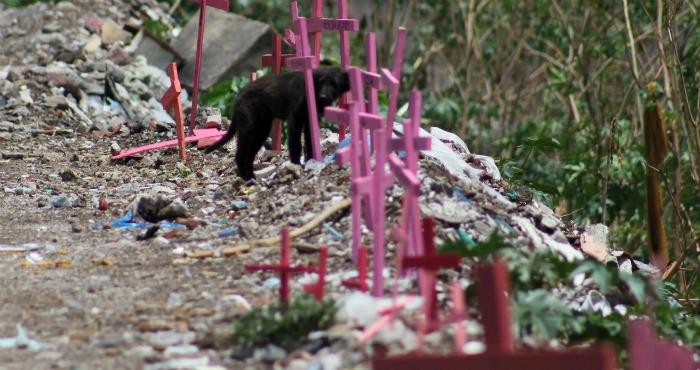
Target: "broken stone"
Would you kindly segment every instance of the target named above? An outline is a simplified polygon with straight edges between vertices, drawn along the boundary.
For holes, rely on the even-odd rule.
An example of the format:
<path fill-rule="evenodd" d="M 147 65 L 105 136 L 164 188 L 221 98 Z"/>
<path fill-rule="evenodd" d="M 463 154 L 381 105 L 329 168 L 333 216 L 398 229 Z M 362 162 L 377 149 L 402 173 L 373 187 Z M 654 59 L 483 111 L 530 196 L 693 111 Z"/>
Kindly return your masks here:
<path fill-rule="evenodd" d="M 596 224 L 592 225 L 587 225 L 584 232 L 581 237 L 581 249 L 587 254 L 600 262 L 604 262 L 609 253 L 609 248 L 608 235 L 609 231 L 607 226 L 602 224 Z"/>
<path fill-rule="evenodd" d="M 260 55 L 269 51 L 269 42 L 272 29 L 266 24 L 215 8 L 208 8 L 206 14 L 206 25 L 203 37 L 206 41 L 203 46 L 201 58 L 200 90 L 208 90 L 215 83 L 220 81 L 227 77 L 238 75 L 247 75 L 262 67 Z M 190 18 L 180 34 L 170 45 L 181 55 L 188 57 L 179 73 L 182 84 L 188 87 L 192 87 L 194 80 L 195 59 L 199 24 L 199 11 Z"/>
<path fill-rule="evenodd" d="M 25 86 L 22 86 L 20 90 L 19 95 L 20 101 L 21 101 L 25 104 L 30 104 L 30 105 L 34 104 L 34 100 L 32 99 L 30 90 Z"/>
<path fill-rule="evenodd" d="M 44 101 L 44 105 L 45 107 L 62 109 L 66 109 L 68 108 L 68 104 L 67 100 L 64 96 L 56 95 L 57 96 L 53 96 L 47 97 Z"/>
<path fill-rule="evenodd" d="M 13 115 L 20 116 L 26 116 L 30 114 L 30 113 L 29 109 L 25 106 L 20 106 L 13 111 Z"/>
<path fill-rule="evenodd" d="M 131 43 L 136 46 L 133 54 L 144 56 L 148 61 L 148 63 L 160 69 L 165 70 L 170 63 L 173 62 L 180 64 L 184 59 L 174 48 L 145 28 L 141 28 Z"/>
<path fill-rule="evenodd" d="M 105 22 L 101 26 L 101 40 L 103 44 L 108 45 L 115 43 L 120 41 L 125 43 L 131 38 L 131 34 L 123 29 L 115 23 L 110 20 Z"/>
<path fill-rule="evenodd" d="M 100 48 L 100 47 L 102 43 L 100 36 L 95 34 L 83 45 L 82 49 L 84 52 L 93 53 Z"/>
<path fill-rule="evenodd" d="M 114 45 L 110 49 L 105 56 L 105 58 L 113 62 L 117 65 L 123 65 L 128 64 L 131 60 L 131 58 L 121 45 Z"/>

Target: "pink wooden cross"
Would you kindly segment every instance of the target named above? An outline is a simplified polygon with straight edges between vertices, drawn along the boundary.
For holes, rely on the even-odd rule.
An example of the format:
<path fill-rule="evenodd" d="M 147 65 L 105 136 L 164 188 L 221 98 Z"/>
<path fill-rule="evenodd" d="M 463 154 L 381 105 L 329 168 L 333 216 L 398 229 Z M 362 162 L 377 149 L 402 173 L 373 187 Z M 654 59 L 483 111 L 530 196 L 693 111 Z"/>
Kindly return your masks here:
<path fill-rule="evenodd" d="M 383 84 L 387 89 L 389 93 L 389 102 L 387 116 L 387 130 L 389 133 L 387 140 L 391 141 L 398 102 L 398 93 L 401 76 L 401 71 L 403 60 L 406 31 L 405 27 L 400 27 L 398 30 L 395 46 L 394 65 L 392 70 L 384 69 L 381 72 Z"/>
<path fill-rule="evenodd" d="M 341 284 L 344 286 L 357 289 L 365 293 L 368 289 L 367 280 L 367 248 L 361 246 L 360 251 L 358 265 L 358 277 L 345 280 Z"/>
<path fill-rule="evenodd" d="M 423 219 L 423 239 L 424 251 L 422 255 L 418 256 L 403 256 L 402 269 L 415 268 L 422 270 L 424 277 L 422 280 L 421 292 L 424 300 L 424 329 L 429 332 L 441 326 L 440 325 L 436 285 L 436 271 L 442 268 L 455 268 L 459 266 L 461 256 L 457 253 L 453 253 L 437 254 L 434 239 L 434 222 L 432 218 L 427 217 Z M 423 332 L 421 331 L 421 339 Z"/>
<path fill-rule="evenodd" d="M 168 69 L 171 81 L 171 85 L 162 98 L 161 101 L 163 108 L 167 110 L 171 107 L 174 108 L 176 125 L 177 139 L 165 141 L 131 149 L 112 155 L 110 159 L 118 159 L 154 150 L 178 145 L 180 149 L 179 154 L 181 159 L 186 160 L 185 144 L 187 143 L 209 138 L 218 138 L 226 133 L 215 128 L 209 129 L 196 129 L 193 136 L 185 137 L 184 130 L 184 122 L 182 110 L 180 94 L 182 90 L 175 63 L 170 63 Z"/>
<path fill-rule="evenodd" d="M 317 67 L 320 62 L 320 45 L 322 31 L 338 31 L 340 35 L 341 59 L 341 67 L 348 69 L 350 61 L 349 50 L 350 46 L 348 31 L 359 31 L 359 20 L 347 18 L 347 0 L 339 0 L 338 4 L 339 10 L 339 18 L 322 18 L 322 0 L 314 0 L 312 18 L 303 18 L 298 16 L 298 9 L 296 1 L 291 3 L 292 16 L 294 25 L 294 32 L 287 31 L 287 40 L 296 47 L 296 54 L 297 58 L 305 57 L 313 54 L 314 62 L 310 68 L 307 61 L 301 61 L 287 60 L 287 68 L 295 70 L 303 70 L 308 74 L 308 69 Z M 312 137 L 312 146 L 316 147 L 316 141 L 314 137 L 314 130 L 318 131 L 318 118 L 315 109 L 315 103 L 313 87 L 309 88 L 309 80 L 307 80 L 307 103 L 309 107 L 309 115 Z M 318 141 L 319 152 L 314 149 L 314 158 L 320 161 L 320 141 Z M 340 98 L 341 108 L 347 103 L 347 93 Z M 340 140 L 344 139 L 345 127 L 340 126 Z M 299 23 L 300 19 L 305 19 L 303 31 Z M 310 49 L 309 34 L 311 34 L 311 40 L 313 44 L 313 50 Z"/>
<path fill-rule="evenodd" d="M 420 193 L 420 181 L 417 176 L 418 160 L 418 150 L 429 150 L 431 146 L 428 138 L 419 138 L 419 132 L 422 101 L 421 93 L 417 91 L 412 91 L 409 98 L 410 103 L 409 118 L 404 121 L 404 133 L 403 138 L 391 140 L 392 151 L 404 151 L 406 155 L 403 161 L 393 153 L 389 155 L 389 164 L 397 179 L 404 189 L 400 230 L 395 230 L 401 245 L 399 252 L 408 255 L 421 255 L 423 250 L 421 241 L 419 221 L 420 213 L 418 205 L 418 197 Z"/>
<path fill-rule="evenodd" d="M 360 215 L 362 212 L 369 229 L 374 231 L 374 256 L 373 295 L 378 296 L 383 292 L 384 244 L 384 190 L 392 184 L 393 179 L 385 174 L 384 167 L 386 160 L 387 150 L 383 145 L 375 157 L 375 172 L 371 171 L 370 157 L 368 149 L 366 131 L 371 130 L 384 137 L 384 119 L 378 115 L 361 112 L 365 106 L 362 79 L 362 71 L 353 67 L 348 70 L 353 98 L 353 106 L 352 113 L 348 115 L 348 111 L 341 108 L 327 107 L 325 111 L 326 121 L 336 123 L 346 123 L 350 125 L 352 137 L 351 145 L 338 151 L 337 159 L 340 164 L 351 162 L 351 185 L 352 197 L 359 202 L 353 202 L 352 208 L 353 216 L 353 227 L 358 233 L 353 232 L 353 259 L 357 261 L 361 241 L 360 226 Z M 387 141 L 382 139 L 382 144 Z"/>
<path fill-rule="evenodd" d="M 412 301 L 413 297 L 409 296 L 396 303 L 395 303 L 388 307 L 380 310 L 377 312 L 382 316 L 379 320 L 367 328 L 358 339 L 358 343 L 364 343 L 370 339 L 379 332 L 379 330 L 387 324 L 392 323 L 398 313 L 407 307 L 410 302 Z"/>
<path fill-rule="evenodd" d="M 425 369 L 458 370 L 503 370 L 510 369 L 533 370 L 591 370 L 610 370 L 617 369 L 614 350 L 609 346 L 599 346 L 577 351 L 557 351 L 543 350 L 523 352 L 513 350 L 510 318 L 508 310 L 508 280 L 507 269 L 504 263 L 498 261 L 492 265 L 481 267 L 477 270 L 478 298 L 486 339 L 486 351 L 480 354 L 470 355 L 459 353 L 445 355 L 416 353 L 404 356 L 390 357 L 375 357 L 372 361 L 373 369 L 421 370 Z"/>
<path fill-rule="evenodd" d="M 674 370 L 694 370 L 699 368 L 698 363 L 695 362 L 693 352 L 686 348 L 680 347 L 670 342 L 659 340 L 657 337 L 651 321 L 632 320 L 628 323 L 629 327 L 629 353 L 631 369 L 636 370 L 653 370 L 657 369 Z"/>
<path fill-rule="evenodd" d="M 318 275 L 318 281 L 314 284 L 308 284 L 304 286 L 305 291 L 312 293 L 317 300 L 322 301 L 324 297 L 325 279 L 327 267 L 328 248 L 325 246 L 319 249 L 319 263 L 318 267 L 316 271 Z"/>
<path fill-rule="evenodd" d="M 322 161 L 322 155 L 320 143 L 319 121 L 315 98 L 315 90 L 313 78 L 313 69 L 319 66 L 315 57 L 310 53 L 307 26 L 307 19 L 303 17 L 298 17 L 295 21 L 295 35 L 298 36 L 295 41 L 296 45 L 297 56 L 288 58 L 286 67 L 291 70 L 297 70 L 302 71 L 304 75 L 309 121 L 313 158 L 318 161 Z"/>
<path fill-rule="evenodd" d="M 223 10 L 228 12 L 229 6 L 229 2 L 226 0 L 189 0 L 200 5 L 200 14 L 198 28 L 198 37 L 196 54 L 194 82 L 193 89 L 192 108 L 190 119 L 190 132 L 193 133 L 196 125 L 199 84 L 201 65 L 201 57 L 203 45 L 204 28 L 206 17 L 206 10 L 207 6 Z"/>
<path fill-rule="evenodd" d="M 280 303 L 286 303 L 289 299 L 289 280 L 292 273 L 301 272 L 312 272 L 314 269 L 308 266 L 290 266 L 290 255 L 291 241 L 289 229 L 286 227 L 282 229 L 282 237 L 281 260 L 279 264 L 246 265 L 245 267 L 246 271 L 275 271 L 279 272 L 281 281 L 280 292 Z"/>

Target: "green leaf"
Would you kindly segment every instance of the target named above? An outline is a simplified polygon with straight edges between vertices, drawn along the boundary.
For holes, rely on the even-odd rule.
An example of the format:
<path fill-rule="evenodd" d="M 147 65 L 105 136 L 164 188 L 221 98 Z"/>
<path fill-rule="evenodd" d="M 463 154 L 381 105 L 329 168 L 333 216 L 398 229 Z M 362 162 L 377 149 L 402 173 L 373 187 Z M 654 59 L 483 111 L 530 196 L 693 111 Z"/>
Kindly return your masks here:
<path fill-rule="evenodd" d="M 483 257 L 491 255 L 497 251 L 506 247 L 503 236 L 493 233 L 488 240 L 478 244 L 466 234 L 460 234 L 460 240 L 448 240 L 438 247 L 438 253 L 458 253 L 463 257 L 472 258 Z"/>
<path fill-rule="evenodd" d="M 525 140 L 524 146 L 528 147 L 537 148 L 541 148 L 560 149 L 563 147 L 558 140 L 554 138 L 547 137 L 545 138 L 539 138 L 537 139 L 529 138 Z"/>
<path fill-rule="evenodd" d="M 528 185 L 532 188 L 548 194 L 556 196 L 560 195 L 560 194 L 556 186 L 551 184 L 537 182 L 533 182 Z"/>

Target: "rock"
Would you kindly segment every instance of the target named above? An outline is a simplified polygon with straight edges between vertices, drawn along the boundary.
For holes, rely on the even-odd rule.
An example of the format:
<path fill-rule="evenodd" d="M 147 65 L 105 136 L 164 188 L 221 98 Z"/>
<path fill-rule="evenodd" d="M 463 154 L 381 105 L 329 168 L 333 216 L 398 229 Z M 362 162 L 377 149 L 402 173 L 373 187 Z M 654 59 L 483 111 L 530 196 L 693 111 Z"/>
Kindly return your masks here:
<path fill-rule="evenodd" d="M 125 43 L 131 38 L 131 34 L 129 32 L 122 30 L 122 28 L 112 21 L 109 20 L 101 24 L 101 40 L 102 44 L 109 45 L 120 41 Z"/>
<path fill-rule="evenodd" d="M 608 235 L 609 231 L 607 226 L 602 224 L 596 224 L 592 225 L 587 225 L 584 232 L 581 237 L 581 249 L 587 254 L 600 262 L 604 262 L 608 254 L 609 250 Z"/>
<path fill-rule="evenodd" d="M 535 227 L 531 220 L 520 216 L 512 216 L 512 220 L 520 229 L 532 242 L 536 248 L 548 248 L 564 257 L 569 261 L 579 260 L 583 258 L 583 256 L 581 252 L 575 249 L 565 240 L 554 239 L 536 228 Z"/>
<path fill-rule="evenodd" d="M 164 349 L 170 346 L 181 344 L 187 344 L 192 343 L 195 339 L 195 333 L 191 332 L 181 333 L 173 331 L 161 331 L 157 332 L 148 334 L 145 338 L 148 343 L 152 345 L 156 349 Z"/>
<path fill-rule="evenodd" d="M 105 56 L 105 58 L 113 62 L 117 65 L 123 65 L 128 64 L 131 60 L 131 58 L 121 45 L 113 45 L 110 49 Z"/>
<path fill-rule="evenodd" d="M 180 64 L 184 59 L 176 50 L 151 32 L 143 27 L 137 34 L 131 44 L 135 45 L 134 54 L 144 56 L 148 61 L 148 63 L 160 69 L 165 70 L 170 63 L 173 62 Z"/>
<path fill-rule="evenodd" d="M 229 76 L 247 75 L 261 67 L 261 55 L 269 50 L 270 36 L 272 32 L 270 26 L 238 15 L 214 8 L 208 8 L 206 12 L 206 26 L 203 37 L 205 41 L 201 57 L 200 90 L 208 90 L 215 83 Z M 192 87 L 194 74 L 198 32 L 199 12 L 196 12 L 190 19 L 178 37 L 170 44 L 181 56 L 187 56 L 184 66 L 179 72 L 181 82 L 184 86 Z"/>
<path fill-rule="evenodd" d="M 256 349 L 254 353 L 253 357 L 256 361 L 271 362 L 284 360 L 287 356 L 287 352 L 282 348 L 272 344 L 269 344 L 263 348 Z"/>
<path fill-rule="evenodd" d="M 178 345 L 174 346 L 170 346 L 165 349 L 163 354 L 166 358 L 173 357 L 179 357 L 192 355 L 196 354 L 199 350 L 197 346 L 191 345 Z"/>
<path fill-rule="evenodd" d="M 550 233 L 557 229 L 561 224 L 561 220 L 557 217 L 553 215 L 542 215 L 542 217 L 540 223 L 542 227 L 546 232 Z"/>
<path fill-rule="evenodd" d="M 124 352 L 124 355 L 128 357 L 133 357 L 144 360 L 146 362 L 153 362 L 161 360 L 161 355 L 156 351 L 154 350 L 152 346 L 144 345 L 140 345 L 131 348 Z"/>
<path fill-rule="evenodd" d="M 101 47 L 102 41 L 99 35 L 94 35 L 83 45 L 82 49 L 84 52 L 93 53 Z"/>
<path fill-rule="evenodd" d="M 45 107 L 61 109 L 64 110 L 68 108 L 68 104 L 67 100 L 64 96 L 56 95 L 54 96 L 47 97 L 44 101 L 44 105 Z"/>
<path fill-rule="evenodd" d="M 32 99 L 30 90 L 25 86 L 22 86 L 19 93 L 19 97 L 21 102 L 25 104 L 31 105 L 34 104 L 34 100 Z"/>
<path fill-rule="evenodd" d="M 29 109 L 25 106 L 20 106 L 13 111 L 13 115 L 20 116 L 26 116 L 30 114 L 30 113 Z"/>

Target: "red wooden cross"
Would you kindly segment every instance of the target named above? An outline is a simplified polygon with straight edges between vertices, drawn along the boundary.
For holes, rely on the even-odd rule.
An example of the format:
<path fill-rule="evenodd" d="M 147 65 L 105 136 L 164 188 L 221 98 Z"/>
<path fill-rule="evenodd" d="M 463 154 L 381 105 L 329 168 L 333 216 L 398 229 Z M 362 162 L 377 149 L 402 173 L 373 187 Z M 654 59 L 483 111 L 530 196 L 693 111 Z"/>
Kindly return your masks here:
<path fill-rule="evenodd" d="M 281 49 L 282 41 L 282 37 L 276 34 L 272 36 L 272 50 L 271 54 L 264 54 L 262 58 L 262 66 L 267 67 L 271 67 L 272 74 L 281 74 L 281 67 L 285 65 L 287 58 L 295 56 L 292 54 L 283 54 Z M 281 150 L 282 142 L 282 121 L 276 118 L 273 122 L 273 126 L 271 131 L 272 145 L 272 150 L 279 151 Z"/>
<path fill-rule="evenodd" d="M 617 369 L 614 351 L 610 346 L 601 346 L 575 351 L 555 351 L 543 350 L 524 352 L 512 350 L 511 320 L 508 311 L 508 299 L 506 295 L 508 288 L 507 268 L 503 262 L 497 262 L 492 265 L 481 267 L 477 270 L 479 307 L 486 337 L 486 351 L 480 354 L 470 355 L 459 353 L 445 355 L 417 353 L 398 357 L 376 357 L 371 361 L 374 369 L 420 370 L 432 368 L 444 370 L 508 370 L 512 369 L 535 370 L 565 369 L 570 370 L 610 370 Z"/>
<path fill-rule="evenodd" d="M 345 280 L 341 284 L 344 286 L 357 289 L 365 293 L 368 289 L 367 280 L 367 248 L 361 246 L 360 251 L 358 265 L 358 277 Z"/>
<path fill-rule="evenodd" d="M 204 29 L 206 17 L 206 10 L 207 6 L 223 10 L 228 12 L 229 6 L 229 2 L 226 0 L 189 0 L 200 5 L 200 14 L 198 27 L 198 37 L 196 54 L 195 67 L 194 83 L 193 87 L 192 108 L 190 119 L 190 132 L 194 133 L 197 115 L 197 110 L 200 74 L 201 66 L 201 58 L 203 43 Z"/>
<path fill-rule="evenodd" d="M 322 301 L 324 297 L 325 279 L 326 272 L 327 268 L 327 264 L 328 248 L 324 246 L 319 251 L 319 265 L 317 271 L 318 277 L 318 281 L 314 284 L 308 284 L 304 286 L 305 291 L 312 293 L 317 300 Z"/>
<path fill-rule="evenodd" d="M 629 352 L 631 369 L 636 370 L 654 370 L 658 369 L 671 370 L 695 370 L 699 368 L 698 363 L 695 362 L 693 352 L 686 348 L 680 347 L 670 342 L 663 341 L 657 338 L 652 322 L 648 321 L 635 320 L 628 322 L 629 328 Z"/>
<path fill-rule="evenodd" d="M 178 77 L 176 63 L 173 62 L 168 65 L 168 70 L 171 82 L 171 85 L 162 97 L 161 101 L 163 109 L 167 110 L 172 107 L 174 110 L 176 125 L 176 130 L 178 142 L 180 158 L 186 160 L 184 125 L 181 100 L 180 94 L 182 90 L 180 82 Z"/>
<path fill-rule="evenodd" d="M 246 271 L 275 271 L 279 272 L 281 281 L 280 292 L 280 302 L 285 304 L 289 299 L 289 280 L 292 273 L 299 272 L 312 272 L 314 269 L 308 266 L 290 266 L 290 255 L 291 241 L 289 229 L 285 227 L 282 230 L 282 237 L 281 260 L 279 264 L 246 265 L 245 267 Z"/>
<path fill-rule="evenodd" d="M 436 285 L 436 271 L 442 268 L 454 268 L 459 266 L 461 256 L 457 253 L 453 253 L 437 254 L 434 239 L 434 222 L 432 218 L 427 217 L 423 219 L 423 240 L 424 250 L 422 255 L 418 256 L 404 256 L 402 262 L 402 269 L 417 268 L 423 271 L 424 278 L 422 282 L 421 291 L 424 301 L 424 310 L 425 330 L 432 331 L 440 326 Z"/>

